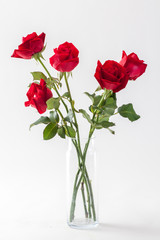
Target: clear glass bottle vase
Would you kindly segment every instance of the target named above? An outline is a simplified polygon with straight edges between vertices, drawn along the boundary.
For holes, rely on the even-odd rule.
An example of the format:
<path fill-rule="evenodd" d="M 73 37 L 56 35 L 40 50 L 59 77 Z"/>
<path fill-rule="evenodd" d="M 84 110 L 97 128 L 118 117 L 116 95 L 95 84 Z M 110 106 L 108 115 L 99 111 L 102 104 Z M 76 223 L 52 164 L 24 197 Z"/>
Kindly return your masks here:
<path fill-rule="evenodd" d="M 81 141 L 81 149 L 85 149 L 80 151 L 77 143 L 75 139 L 69 139 L 68 148 L 66 156 L 67 160 L 67 218 L 67 222 L 70 227 L 80 229 L 94 228 L 98 225 L 97 196 L 97 178 L 96 157 L 96 153 L 94 145 L 94 138 L 91 138 L 87 146 L 88 141 L 85 137 Z"/>

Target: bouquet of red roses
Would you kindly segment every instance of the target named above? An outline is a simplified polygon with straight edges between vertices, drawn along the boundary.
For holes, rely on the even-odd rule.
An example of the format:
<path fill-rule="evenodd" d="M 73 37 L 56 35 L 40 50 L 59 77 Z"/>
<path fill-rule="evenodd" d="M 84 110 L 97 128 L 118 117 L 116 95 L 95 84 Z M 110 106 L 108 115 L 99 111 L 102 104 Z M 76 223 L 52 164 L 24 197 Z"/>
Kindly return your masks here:
<path fill-rule="evenodd" d="M 40 124 L 44 124 L 43 139 L 47 140 L 51 139 L 57 135 L 63 138 L 70 137 L 78 154 L 78 167 L 73 187 L 73 192 L 70 210 L 69 222 L 73 222 L 75 217 L 76 196 L 81 184 L 84 188 L 83 195 L 83 200 L 85 212 L 85 218 L 96 221 L 96 215 L 92 185 L 86 166 L 86 157 L 91 138 L 95 130 L 107 129 L 113 134 L 115 133 L 111 128 L 116 125 L 110 120 L 114 114 L 119 114 L 123 117 L 127 118 L 132 122 L 141 118 L 136 113 L 131 103 L 117 107 L 117 92 L 125 88 L 129 80 L 135 80 L 145 72 L 147 65 L 134 53 L 127 55 L 123 50 L 121 62 L 117 62 L 112 60 L 108 60 L 103 64 L 98 60 L 94 76 L 99 84 L 96 90 L 92 93 L 84 92 L 91 100 L 91 104 L 88 112 L 83 109 L 76 110 L 75 102 L 72 98 L 71 92 L 69 84 L 69 79 L 72 75 L 72 70 L 79 64 L 79 50 L 71 43 L 66 42 L 54 49 L 54 55 L 49 60 L 52 67 L 58 71 L 57 77 L 52 76 L 44 64 L 44 59 L 42 54 L 45 49 L 44 40 L 45 42 L 45 34 L 41 33 L 39 36 L 34 32 L 22 38 L 22 42 L 14 52 L 11 57 L 27 59 L 34 59 L 42 65 L 45 71 L 45 74 L 41 72 L 32 72 L 33 77 L 33 81 L 30 85 L 27 94 L 28 99 L 25 103 L 26 107 L 31 106 L 37 109 L 38 113 L 42 114 L 49 110 L 49 114 L 46 116 L 41 116 L 40 118 L 30 125 L 30 127 Z M 90 126 L 87 140 L 83 150 L 82 148 L 79 127 L 76 115 L 81 113 Z M 63 87 L 64 83 L 68 91 L 61 95 L 58 89 Z M 87 196 L 87 200 L 85 199 L 84 194 L 86 190 Z M 63 106 L 63 111 L 62 113 L 61 106 Z"/>

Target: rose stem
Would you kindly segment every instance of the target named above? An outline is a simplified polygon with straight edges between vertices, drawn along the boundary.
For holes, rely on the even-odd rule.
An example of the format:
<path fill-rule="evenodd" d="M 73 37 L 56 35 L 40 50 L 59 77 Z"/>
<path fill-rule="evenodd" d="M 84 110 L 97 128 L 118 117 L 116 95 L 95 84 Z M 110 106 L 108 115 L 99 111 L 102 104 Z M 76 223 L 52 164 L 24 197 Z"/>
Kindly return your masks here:
<path fill-rule="evenodd" d="M 69 94 L 70 102 L 72 110 L 75 123 L 77 131 L 78 145 L 81 157 L 82 157 L 82 154 L 80 142 L 80 138 L 79 129 L 75 113 L 74 109 L 73 102 L 69 86 L 66 74 L 66 72 L 64 72 L 64 76 L 67 89 Z"/>
<path fill-rule="evenodd" d="M 91 126 L 89 133 L 88 140 L 85 146 L 84 152 L 83 155 L 83 167 L 85 167 L 85 171 L 87 180 L 89 187 L 92 203 L 92 207 L 93 215 L 94 220 L 96 220 L 96 216 L 94 203 L 93 192 L 90 180 L 88 174 L 87 170 L 85 166 L 85 162 L 87 150 L 92 136 L 95 129 L 95 128 Z M 101 99 L 98 105 L 99 108 L 102 104 L 104 99 L 108 97 L 109 97 L 112 92 L 110 91 L 107 95 L 107 90 L 105 89 Z M 96 110 L 95 113 L 93 115 L 92 119 L 93 121 L 96 114 Z"/>
<path fill-rule="evenodd" d="M 82 180 L 81 185 L 81 187 L 82 197 L 84 205 L 85 217 L 88 218 L 88 214 L 86 205 L 86 201 L 84 189 L 84 183 Z"/>
<path fill-rule="evenodd" d="M 78 162 L 79 163 L 79 167 L 78 171 L 76 175 L 74 184 L 73 193 L 71 205 L 70 212 L 70 220 L 71 222 L 74 218 L 75 204 L 78 190 L 76 185 L 78 180 L 78 178 L 77 174 L 78 176 L 81 170 L 82 172 L 81 168 L 81 164 L 80 159 L 78 146 L 75 145 L 77 144 L 74 144 L 77 152 Z M 90 197 L 89 190 L 87 184 L 86 178 L 84 178 L 84 176 L 80 176 L 85 180 L 83 180 L 86 186 L 87 195 L 88 201 L 88 208 L 89 218 L 91 218 L 90 202 Z M 84 207 L 85 210 L 86 206 L 86 201 L 84 197 L 83 196 L 82 194 L 83 201 Z M 86 213 L 86 210 L 85 211 Z"/>
<path fill-rule="evenodd" d="M 77 130 L 78 146 L 80 153 L 82 159 L 82 154 L 80 142 L 80 138 L 78 125 L 74 109 L 73 104 L 73 102 L 69 86 L 68 81 L 66 74 L 65 72 L 64 75 L 64 76 L 67 89 L 69 94 L 70 102 L 73 114 L 74 119 L 76 126 Z M 90 202 L 89 198 L 90 200 L 89 191 L 88 193 L 89 210 L 90 208 Z M 73 209 L 71 206 L 71 210 L 72 208 L 74 213 L 75 206 L 74 204 Z M 86 188 L 87 189 L 88 189 L 87 187 L 87 183 L 85 180 Z M 83 173 L 83 177 L 84 179 L 84 175 Z M 83 160 L 82 161 L 83 163 Z M 72 212 L 71 213 L 72 215 Z M 89 214 L 90 216 L 90 213 Z"/>
<path fill-rule="evenodd" d="M 57 94 L 60 98 L 60 99 L 62 102 L 65 108 L 67 113 L 68 113 L 68 107 L 67 106 L 61 97 L 54 83 L 53 84 L 54 88 Z M 52 80 L 52 77 L 48 70 L 44 64 L 41 60 L 39 56 L 38 59 L 38 60 L 43 67 L 47 73 L 50 79 Z"/>

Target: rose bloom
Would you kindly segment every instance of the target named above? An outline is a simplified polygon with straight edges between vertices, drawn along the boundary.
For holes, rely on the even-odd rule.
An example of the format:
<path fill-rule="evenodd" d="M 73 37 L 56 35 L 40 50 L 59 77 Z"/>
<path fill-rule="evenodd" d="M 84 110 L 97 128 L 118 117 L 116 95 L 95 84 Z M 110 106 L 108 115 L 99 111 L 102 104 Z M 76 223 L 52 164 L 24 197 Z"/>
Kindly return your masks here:
<path fill-rule="evenodd" d="M 129 80 L 135 80 L 145 72 L 147 65 L 147 63 L 146 65 L 142 59 L 141 61 L 135 53 L 132 53 L 127 56 L 127 55 L 124 50 L 122 54 L 122 60 L 121 58 L 120 64 L 125 67 L 127 72 L 129 76 Z"/>
<path fill-rule="evenodd" d="M 39 36 L 34 32 L 31 34 L 27 35 L 27 36 L 22 38 L 22 45 L 21 43 L 18 47 L 18 49 L 14 50 L 14 51 L 11 57 L 27 59 L 31 59 L 33 55 L 39 52 L 41 52 L 44 47 L 45 33 L 41 33 Z"/>
<path fill-rule="evenodd" d="M 53 50 L 55 54 L 50 58 L 50 63 L 52 67 L 56 69 L 57 71 L 64 72 L 69 72 L 71 71 L 78 65 L 79 61 L 78 55 L 79 53 L 78 49 L 71 43 L 66 42 L 62 44 L 57 48 Z"/>
<path fill-rule="evenodd" d="M 123 67 L 118 63 L 117 62 L 112 60 L 108 60 L 102 65 L 100 61 L 97 62 L 97 66 L 95 74 L 95 77 L 99 83 L 102 89 L 107 88 L 105 89 L 112 90 L 114 93 L 119 91 L 126 87 L 128 80 L 128 75 L 124 67 Z"/>
<path fill-rule="evenodd" d="M 50 89 L 46 87 L 46 83 L 42 78 L 40 81 L 40 84 L 34 83 L 32 83 L 26 95 L 27 95 L 29 101 L 26 101 L 25 104 L 26 107 L 31 106 L 37 109 L 40 114 L 44 113 L 46 111 L 47 107 L 46 101 L 52 97 L 53 96 L 51 91 Z"/>

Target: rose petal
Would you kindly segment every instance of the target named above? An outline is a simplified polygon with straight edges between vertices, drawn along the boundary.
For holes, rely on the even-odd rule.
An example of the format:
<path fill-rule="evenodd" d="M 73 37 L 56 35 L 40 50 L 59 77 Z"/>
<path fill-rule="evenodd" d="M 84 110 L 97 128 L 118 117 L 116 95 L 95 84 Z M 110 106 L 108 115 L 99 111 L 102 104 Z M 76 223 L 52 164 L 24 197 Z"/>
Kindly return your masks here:
<path fill-rule="evenodd" d="M 122 58 L 120 62 L 119 61 L 120 65 L 124 66 L 127 60 L 127 55 L 124 50 L 122 53 Z"/>
<path fill-rule="evenodd" d="M 31 59 L 31 58 L 33 54 L 33 52 L 29 50 L 15 50 L 12 56 L 13 57 L 27 59 Z"/>
<path fill-rule="evenodd" d="M 33 54 L 40 52 L 43 48 L 44 47 L 43 42 L 41 39 L 37 38 L 36 38 L 30 41 L 30 49 L 35 53 Z"/>
<path fill-rule="evenodd" d="M 44 45 L 44 43 L 46 34 L 43 32 L 38 36 L 42 41 Z"/>
<path fill-rule="evenodd" d="M 22 38 L 22 42 L 25 42 L 35 38 L 36 36 L 37 38 L 37 36 L 36 32 L 32 32 L 34 33 L 29 34 L 25 37 Z"/>
<path fill-rule="evenodd" d="M 63 72 L 69 72 L 73 70 L 78 64 L 79 62 L 79 58 L 74 58 L 76 59 L 71 59 L 70 61 L 70 59 L 61 63 L 58 65 L 57 64 L 56 70 Z"/>

